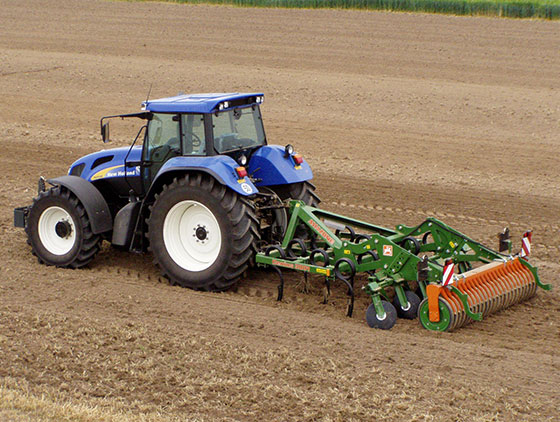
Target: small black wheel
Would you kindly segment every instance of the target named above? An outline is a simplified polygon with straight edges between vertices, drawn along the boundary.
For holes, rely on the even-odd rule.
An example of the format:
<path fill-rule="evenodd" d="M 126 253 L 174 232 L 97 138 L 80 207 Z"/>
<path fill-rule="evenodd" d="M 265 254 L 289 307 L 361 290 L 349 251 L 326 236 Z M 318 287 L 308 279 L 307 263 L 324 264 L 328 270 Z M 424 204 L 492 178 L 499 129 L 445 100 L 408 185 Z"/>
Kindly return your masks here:
<path fill-rule="evenodd" d="M 382 320 L 378 318 L 374 305 L 370 304 L 366 312 L 366 320 L 368 325 L 372 328 L 377 328 L 385 330 L 389 330 L 395 325 L 397 318 L 397 313 L 395 307 L 390 303 L 386 301 L 382 300 L 382 304 L 385 312 L 385 316 Z"/>
<path fill-rule="evenodd" d="M 101 237 L 92 233 L 89 218 L 83 206 L 76 196 L 64 187 L 56 186 L 46 191 L 42 192 L 34 200 L 25 229 L 28 236 L 28 242 L 32 247 L 33 254 L 37 256 L 40 263 L 60 267 L 79 268 L 88 264 L 100 249 Z"/>
<path fill-rule="evenodd" d="M 405 309 L 402 308 L 398 299 L 398 297 L 396 294 L 392 303 L 396 310 L 398 317 L 406 319 L 414 319 L 417 317 L 418 307 L 421 301 L 421 300 L 417 294 L 409 290 L 405 290 L 405 294 L 408 302 L 408 307 Z"/>
<path fill-rule="evenodd" d="M 232 286 L 248 267 L 256 252 L 258 236 L 257 218 L 252 203 L 233 191 L 218 183 L 208 174 L 192 173 L 165 185 L 150 209 L 151 213 L 148 221 L 150 248 L 154 255 L 154 260 L 165 276 L 175 283 L 192 289 L 212 291 L 223 291 Z"/>

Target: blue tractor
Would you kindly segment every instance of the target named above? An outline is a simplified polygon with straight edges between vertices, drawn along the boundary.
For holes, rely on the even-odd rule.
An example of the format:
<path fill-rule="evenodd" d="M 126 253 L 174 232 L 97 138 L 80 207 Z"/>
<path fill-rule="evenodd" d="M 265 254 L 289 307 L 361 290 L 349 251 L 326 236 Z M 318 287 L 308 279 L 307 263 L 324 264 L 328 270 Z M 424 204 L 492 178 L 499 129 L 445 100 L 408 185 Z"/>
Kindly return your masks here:
<path fill-rule="evenodd" d="M 100 123 L 103 142 L 109 141 L 109 118 L 141 119 L 142 125 L 131 147 L 104 150 L 84 156 L 72 164 L 67 175 L 47 180 L 40 178 L 38 195 L 30 206 L 16 208 L 14 212 L 15 226 L 25 228 L 33 253 L 42 263 L 59 267 L 78 268 L 87 265 L 100 249 L 103 239 L 115 246 L 137 252 L 152 251 L 155 263 L 172 283 L 199 290 L 222 291 L 232 286 L 248 268 L 261 245 L 275 243 L 282 239 L 287 223 L 287 199 L 298 199 L 314 207 L 320 202 L 310 181 L 312 172 L 308 164 L 291 146 L 268 145 L 262 121 L 260 106 L 264 99 L 262 93 L 229 93 L 218 94 L 181 95 L 143 102 L 142 112 L 103 117 Z"/>

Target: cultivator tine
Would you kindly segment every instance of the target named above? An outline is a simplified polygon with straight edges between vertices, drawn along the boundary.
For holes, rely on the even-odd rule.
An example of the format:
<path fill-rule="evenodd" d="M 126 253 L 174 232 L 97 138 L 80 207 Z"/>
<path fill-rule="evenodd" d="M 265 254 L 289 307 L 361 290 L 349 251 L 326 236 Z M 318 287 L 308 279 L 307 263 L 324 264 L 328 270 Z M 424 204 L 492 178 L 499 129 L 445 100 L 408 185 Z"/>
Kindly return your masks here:
<path fill-rule="evenodd" d="M 304 283 L 303 290 L 305 294 L 308 294 L 310 290 L 309 285 L 308 273 L 305 272 L 304 275 Z"/>
<path fill-rule="evenodd" d="M 283 297 L 284 289 L 284 278 L 282 272 L 278 267 L 274 266 L 272 267 L 276 271 L 279 276 L 280 280 L 280 284 L 277 287 L 278 293 L 277 297 L 277 301 L 282 301 Z"/>
<path fill-rule="evenodd" d="M 346 279 L 338 277 L 348 288 L 347 293 L 348 297 L 347 306 L 347 314 L 345 314 L 349 317 L 352 317 L 353 312 L 355 295 L 354 292 L 354 278 L 353 276 L 348 279 Z"/>
<path fill-rule="evenodd" d="M 323 297 L 323 304 L 327 304 L 328 302 L 329 296 L 330 298 L 331 292 L 330 279 L 327 277 L 326 276 L 324 280 Z"/>

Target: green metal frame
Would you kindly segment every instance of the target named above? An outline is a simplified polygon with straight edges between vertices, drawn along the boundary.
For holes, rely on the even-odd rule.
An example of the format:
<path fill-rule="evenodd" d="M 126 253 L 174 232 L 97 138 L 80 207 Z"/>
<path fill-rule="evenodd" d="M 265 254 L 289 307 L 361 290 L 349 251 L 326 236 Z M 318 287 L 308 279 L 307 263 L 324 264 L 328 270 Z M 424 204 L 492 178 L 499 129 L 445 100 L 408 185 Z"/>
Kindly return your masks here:
<path fill-rule="evenodd" d="M 472 262 L 489 263 L 495 261 L 506 261 L 509 257 L 493 250 L 477 242 L 435 218 L 428 218 L 417 226 L 410 227 L 400 224 L 393 230 L 309 206 L 301 201 L 294 200 L 289 202 L 289 213 L 290 217 L 281 246 L 285 251 L 301 225 L 305 225 L 311 235 L 303 241 L 308 245 L 323 249 L 329 255 L 329 263 L 325 266 L 310 263 L 309 255 L 292 258 L 282 258 L 279 250 L 271 250 L 269 254 L 260 251 L 256 256 L 256 264 L 263 266 L 272 266 L 321 275 L 332 281 L 336 278 L 335 265 L 341 258 L 347 258 L 354 264 L 356 273 L 368 273 L 368 282 L 364 289 L 370 295 L 377 314 L 381 319 L 385 313 L 381 301 L 383 297 L 387 298 L 386 287 L 393 287 L 401 305 L 405 308 L 408 304 L 405 293 L 409 281 L 416 281 L 425 299 L 426 295 L 425 286 L 429 283 L 441 284 L 444 262 L 451 258 L 458 266 L 461 272 L 468 271 Z M 370 237 L 359 242 L 352 242 L 352 233 L 338 230 L 332 231 L 332 227 L 342 228 L 348 226 L 362 231 Z M 482 315 L 470 311 L 467 296 L 452 285 L 451 289 L 459 296 L 467 314 L 473 319 L 480 320 Z M 418 265 L 422 260 L 419 255 L 429 254 L 425 276 L 419 279 Z M 551 286 L 540 283 L 536 269 L 521 258 L 521 263 L 531 270 L 539 286 L 548 290 Z M 409 247 L 410 237 L 417 238 L 422 236 L 425 241 L 419 242 L 419 250 Z M 338 269 L 343 273 L 352 270 L 347 263 L 341 262 Z M 377 255 L 378 259 L 373 256 L 374 251 Z"/>

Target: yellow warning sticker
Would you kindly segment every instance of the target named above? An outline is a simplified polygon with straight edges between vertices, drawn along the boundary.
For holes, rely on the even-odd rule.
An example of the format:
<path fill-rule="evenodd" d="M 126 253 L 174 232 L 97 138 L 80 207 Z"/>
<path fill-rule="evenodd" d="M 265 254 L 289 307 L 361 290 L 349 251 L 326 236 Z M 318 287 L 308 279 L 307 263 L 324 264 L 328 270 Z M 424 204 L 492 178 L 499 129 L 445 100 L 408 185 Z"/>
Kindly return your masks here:
<path fill-rule="evenodd" d="M 451 248 L 455 248 L 455 245 L 453 241 L 450 241 L 449 244 L 451 247 Z"/>
<path fill-rule="evenodd" d="M 344 250 L 344 254 L 349 255 L 351 254 L 351 251 L 349 250 Z"/>
<path fill-rule="evenodd" d="M 328 269 L 316 268 L 316 272 L 322 274 L 329 276 L 330 274 L 330 270 Z"/>

